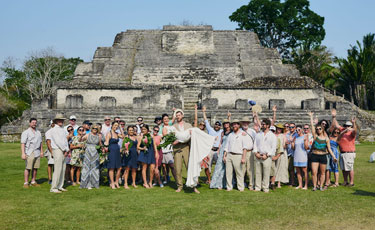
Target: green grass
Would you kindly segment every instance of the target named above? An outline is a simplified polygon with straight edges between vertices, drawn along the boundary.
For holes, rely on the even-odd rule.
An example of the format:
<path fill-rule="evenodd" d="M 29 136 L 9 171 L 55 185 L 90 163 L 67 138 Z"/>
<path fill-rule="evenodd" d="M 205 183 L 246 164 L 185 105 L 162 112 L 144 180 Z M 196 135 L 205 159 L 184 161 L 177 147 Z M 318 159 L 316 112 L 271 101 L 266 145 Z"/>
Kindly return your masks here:
<path fill-rule="evenodd" d="M 140 187 L 136 189 L 126 190 L 111 190 L 107 187 L 102 186 L 97 190 L 81 190 L 76 187 L 68 187 L 69 192 L 61 194 L 53 194 L 48 191 L 50 187 L 46 181 L 46 159 L 42 160 L 38 178 L 43 182 L 40 188 L 22 189 L 24 163 L 20 158 L 20 149 L 19 144 L 8 144 L 0 143 L 0 229 L 152 229 L 277 229 L 374 229 L 375 211 L 375 164 L 368 162 L 370 154 L 375 151 L 375 145 L 369 144 L 362 144 L 357 146 L 357 150 L 355 187 L 347 187 L 331 188 L 323 192 L 301 191 L 286 186 L 268 194 L 246 191 L 242 193 L 237 191 L 230 192 L 215 190 L 210 190 L 206 184 L 200 188 L 201 194 L 196 194 L 189 192 L 175 193 L 173 187 L 155 188 L 148 190 Z"/>

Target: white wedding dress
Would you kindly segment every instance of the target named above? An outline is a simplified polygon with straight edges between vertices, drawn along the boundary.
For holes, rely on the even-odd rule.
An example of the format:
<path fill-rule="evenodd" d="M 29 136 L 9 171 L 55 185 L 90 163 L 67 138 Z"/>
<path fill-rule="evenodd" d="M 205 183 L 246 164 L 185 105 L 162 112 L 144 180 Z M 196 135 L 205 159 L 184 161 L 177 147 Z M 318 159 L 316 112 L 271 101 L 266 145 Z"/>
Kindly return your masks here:
<path fill-rule="evenodd" d="M 215 137 L 211 136 L 208 134 L 202 131 L 198 128 L 191 128 L 181 132 L 174 130 L 177 140 L 182 143 L 185 143 L 191 140 L 190 152 L 187 173 L 187 177 L 186 186 L 191 187 L 196 187 L 201 170 L 201 165 L 200 167 L 201 162 L 210 152 L 215 141 Z"/>

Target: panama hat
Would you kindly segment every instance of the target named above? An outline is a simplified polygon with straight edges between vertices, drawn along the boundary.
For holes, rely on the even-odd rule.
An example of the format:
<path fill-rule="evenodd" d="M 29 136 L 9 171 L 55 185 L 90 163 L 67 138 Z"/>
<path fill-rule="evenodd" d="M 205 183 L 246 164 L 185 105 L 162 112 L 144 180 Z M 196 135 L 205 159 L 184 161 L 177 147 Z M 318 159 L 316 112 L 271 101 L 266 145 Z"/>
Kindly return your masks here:
<path fill-rule="evenodd" d="M 184 116 L 184 114 L 183 110 L 179 109 L 177 109 L 174 111 L 174 115 L 175 115 L 179 112 L 181 112 Z"/>
<path fill-rule="evenodd" d="M 251 122 L 249 118 L 247 117 L 243 117 L 241 121 L 241 122 L 245 123 L 246 122 L 250 123 Z"/>
<path fill-rule="evenodd" d="M 231 123 L 231 124 L 236 123 L 240 124 L 240 121 L 238 119 L 234 119 Z"/>
<path fill-rule="evenodd" d="M 227 119 L 223 119 L 223 123 L 222 121 L 223 124 L 228 123 L 229 123 L 231 122 Z"/>
<path fill-rule="evenodd" d="M 66 119 L 61 113 L 57 113 L 59 114 L 56 114 L 55 119 L 54 117 L 53 121 L 58 120 L 65 120 Z"/>

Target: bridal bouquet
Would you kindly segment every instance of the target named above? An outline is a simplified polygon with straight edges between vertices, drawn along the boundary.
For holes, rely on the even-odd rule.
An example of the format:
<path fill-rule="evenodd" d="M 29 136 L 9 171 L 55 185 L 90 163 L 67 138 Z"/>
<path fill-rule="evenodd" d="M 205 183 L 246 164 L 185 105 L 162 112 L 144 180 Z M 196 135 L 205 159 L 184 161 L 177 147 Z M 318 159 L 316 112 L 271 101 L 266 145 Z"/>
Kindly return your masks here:
<path fill-rule="evenodd" d="M 150 133 L 146 134 L 142 137 L 141 144 L 142 145 L 146 147 L 146 151 L 145 149 L 144 154 L 147 154 L 148 152 L 148 150 L 151 144 L 152 140 L 151 138 L 152 138 L 150 134 L 148 134 Z"/>
<path fill-rule="evenodd" d="M 122 145 L 122 151 L 120 151 L 126 155 L 124 156 L 128 156 L 129 154 L 129 150 L 132 146 L 133 145 L 133 141 L 128 137 L 125 137 Z"/>
<path fill-rule="evenodd" d="M 177 139 L 174 133 L 172 132 L 163 137 L 161 142 L 162 142 L 158 147 L 158 149 L 165 148 L 170 145 L 174 143 L 173 142 L 177 140 Z"/>

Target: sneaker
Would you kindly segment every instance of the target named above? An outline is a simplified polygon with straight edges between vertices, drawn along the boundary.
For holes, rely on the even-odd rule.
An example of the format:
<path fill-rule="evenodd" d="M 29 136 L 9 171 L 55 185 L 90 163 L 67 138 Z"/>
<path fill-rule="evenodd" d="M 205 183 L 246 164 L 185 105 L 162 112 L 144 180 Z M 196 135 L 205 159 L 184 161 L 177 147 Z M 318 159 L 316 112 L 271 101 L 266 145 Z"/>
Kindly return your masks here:
<path fill-rule="evenodd" d="M 50 192 L 55 193 L 62 193 L 60 190 L 56 189 L 51 189 Z"/>
<path fill-rule="evenodd" d="M 153 186 L 157 186 L 157 184 L 155 183 L 152 184 Z"/>
<path fill-rule="evenodd" d="M 60 188 L 62 189 L 59 189 L 59 191 L 65 192 L 69 191 L 68 190 L 64 188 Z"/>
<path fill-rule="evenodd" d="M 163 188 L 165 186 L 162 184 L 160 184 L 160 188 Z"/>
<path fill-rule="evenodd" d="M 167 181 L 163 181 L 163 184 L 167 184 Z"/>

